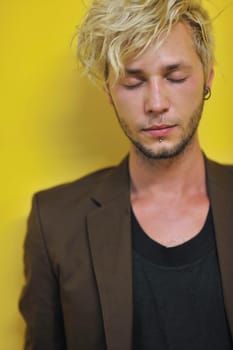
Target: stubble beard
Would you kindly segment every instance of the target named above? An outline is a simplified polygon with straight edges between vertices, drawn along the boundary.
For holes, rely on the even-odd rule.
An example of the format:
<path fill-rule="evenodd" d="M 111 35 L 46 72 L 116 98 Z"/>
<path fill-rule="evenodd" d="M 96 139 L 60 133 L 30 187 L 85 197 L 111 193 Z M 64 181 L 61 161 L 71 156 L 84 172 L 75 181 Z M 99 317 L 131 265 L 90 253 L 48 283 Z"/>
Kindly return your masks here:
<path fill-rule="evenodd" d="M 203 99 L 199 105 L 193 113 L 186 128 L 182 128 L 183 132 L 180 140 L 178 144 L 173 147 L 168 149 L 165 144 L 162 148 L 162 143 L 167 141 L 165 137 L 164 140 L 160 145 L 160 148 L 156 151 L 145 146 L 140 142 L 136 140 L 132 137 L 130 129 L 123 119 L 119 115 L 117 111 L 115 105 L 114 108 L 115 112 L 120 125 L 123 131 L 127 137 L 133 145 L 137 153 L 141 156 L 146 160 L 154 160 L 171 159 L 176 157 L 182 154 L 186 150 L 187 146 L 191 145 L 193 139 L 198 127 L 202 115 L 204 104 Z"/>

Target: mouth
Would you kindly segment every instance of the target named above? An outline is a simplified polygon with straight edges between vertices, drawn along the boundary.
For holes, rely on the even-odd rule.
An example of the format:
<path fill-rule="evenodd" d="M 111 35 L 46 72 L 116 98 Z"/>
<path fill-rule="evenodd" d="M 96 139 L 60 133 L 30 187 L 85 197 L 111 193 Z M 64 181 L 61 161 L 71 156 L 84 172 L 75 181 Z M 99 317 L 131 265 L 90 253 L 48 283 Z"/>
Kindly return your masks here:
<path fill-rule="evenodd" d="M 153 136 L 162 137 L 160 136 L 165 136 L 172 132 L 176 127 L 176 125 L 162 124 L 157 124 L 147 128 L 143 129 L 144 132 Z"/>

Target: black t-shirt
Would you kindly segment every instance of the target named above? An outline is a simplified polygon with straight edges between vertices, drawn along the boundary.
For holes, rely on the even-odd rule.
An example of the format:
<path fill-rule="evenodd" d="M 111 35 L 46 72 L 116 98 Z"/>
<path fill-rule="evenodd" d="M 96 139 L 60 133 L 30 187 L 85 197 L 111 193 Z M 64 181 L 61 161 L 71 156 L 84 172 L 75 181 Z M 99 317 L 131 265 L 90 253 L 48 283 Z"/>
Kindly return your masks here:
<path fill-rule="evenodd" d="M 210 210 L 204 227 L 198 235 L 184 244 L 170 248 L 166 248 L 153 240 L 143 232 L 132 212 L 133 272 L 133 305 L 134 309 L 133 326 L 133 350 L 228 350 L 233 349 L 232 341 L 227 322 L 224 307 L 220 276 L 217 257 L 212 218 Z"/>

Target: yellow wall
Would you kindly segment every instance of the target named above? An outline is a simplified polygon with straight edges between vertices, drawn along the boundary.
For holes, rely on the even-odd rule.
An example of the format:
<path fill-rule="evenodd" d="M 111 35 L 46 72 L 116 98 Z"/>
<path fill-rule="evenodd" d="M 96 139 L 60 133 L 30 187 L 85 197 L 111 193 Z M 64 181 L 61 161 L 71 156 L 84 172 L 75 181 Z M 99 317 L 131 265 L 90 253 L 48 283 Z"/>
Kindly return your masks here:
<path fill-rule="evenodd" d="M 29 210 L 32 193 L 40 189 L 79 177 L 96 168 L 118 162 L 126 151 L 127 143 L 121 133 L 110 108 L 102 92 L 91 86 L 84 78 L 80 78 L 76 71 L 74 50 L 69 47 L 71 39 L 84 8 L 81 0 L 10 0 L 1 2 L 0 43 L 1 47 L 0 62 L 1 115 L 0 142 L 1 161 L 0 238 L 0 279 L 1 283 L 0 294 L 0 348 L 6 350 L 21 349 L 24 325 L 17 311 L 17 302 L 23 281 L 22 272 L 22 247 L 25 230 L 26 217 Z M 207 105 L 200 132 L 201 142 L 208 155 L 217 160 L 229 163 L 233 163 L 233 139 L 232 135 L 233 125 L 233 99 L 231 95 L 233 80 L 231 64 L 233 60 L 233 28 L 232 23 L 233 7 L 229 7 L 215 22 L 217 41 L 217 58 L 216 77 L 211 101 Z M 213 16 L 229 1 L 213 0 L 216 5 L 208 5 Z"/>

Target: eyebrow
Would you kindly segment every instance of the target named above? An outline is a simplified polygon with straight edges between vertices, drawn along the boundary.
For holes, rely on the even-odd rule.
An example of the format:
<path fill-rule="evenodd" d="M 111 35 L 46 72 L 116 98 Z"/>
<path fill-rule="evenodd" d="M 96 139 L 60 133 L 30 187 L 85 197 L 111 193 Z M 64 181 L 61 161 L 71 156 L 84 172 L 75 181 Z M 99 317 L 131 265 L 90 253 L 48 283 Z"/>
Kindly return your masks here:
<path fill-rule="evenodd" d="M 138 69 L 134 69 L 126 68 L 125 71 L 128 75 L 142 75 L 143 74 L 143 70 Z"/>
<path fill-rule="evenodd" d="M 191 68 L 190 67 L 189 65 L 182 62 L 178 62 L 180 63 L 177 63 L 166 65 L 163 67 L 162 66 L 162 71 L 165 73 L 170 73 L 177 70 L 182 68 L 187 69 Z M 133 76 L 139 76 L 144 74 L 144 71 L 140 69 L 127 68 L 127 66 L 125 70 L 126 74 Z"/>
<path fill-rule="evenodd" d="M 181 63 L 177 63 L 166 66 L 163 69 L 164 71 L 169 73 L 170 72 L 177 71 L 175 70 L 182 69 L 190 69 L 190 65 L 187 64 L 183 62 L 179 62 Z"/>

